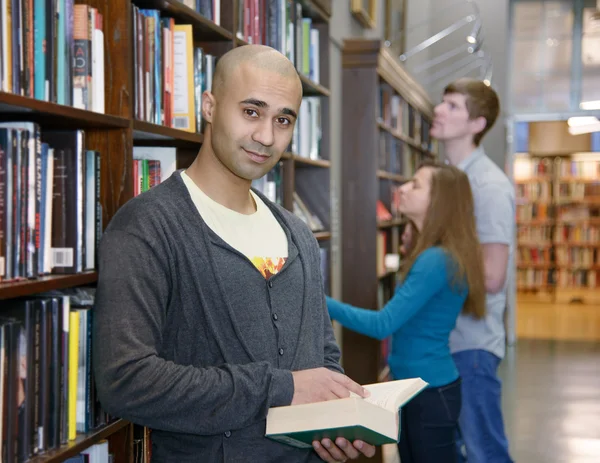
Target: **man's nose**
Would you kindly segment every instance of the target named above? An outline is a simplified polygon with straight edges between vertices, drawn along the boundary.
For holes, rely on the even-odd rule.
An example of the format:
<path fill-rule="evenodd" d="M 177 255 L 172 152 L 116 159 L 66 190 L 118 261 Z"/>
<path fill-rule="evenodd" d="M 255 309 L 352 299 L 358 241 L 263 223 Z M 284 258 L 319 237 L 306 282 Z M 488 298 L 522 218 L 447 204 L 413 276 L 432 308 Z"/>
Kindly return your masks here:
<path fill-rule="evenodd" d="M 272 146 L 274 142 L 274 129 L 273 125 L 270 120 L 265 119 L 258 124 L 254 133 L 253 134 L 253 140 L 265 146 Z"/>

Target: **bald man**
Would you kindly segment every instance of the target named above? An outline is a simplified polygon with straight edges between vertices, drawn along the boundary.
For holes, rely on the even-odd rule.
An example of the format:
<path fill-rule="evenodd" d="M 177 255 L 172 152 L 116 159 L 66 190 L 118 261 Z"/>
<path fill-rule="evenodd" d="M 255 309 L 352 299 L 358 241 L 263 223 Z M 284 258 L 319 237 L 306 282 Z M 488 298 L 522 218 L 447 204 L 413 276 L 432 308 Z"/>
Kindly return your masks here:
<path fill-rule="evenodd" d="M 359 441 L 351 443 L 345 440 L 314 442 L 313 449 L 300 449 L 265 438 L 266 416 L 269 408 L 348 397 L 351 391 L 364 396 L 364 389 L 344 375 L 339 363 L 340 352 L 334 338 L 323 291 L 318 244 L 309 228 L 301 220 L 250 188 L 252 180 L 263 176 L 276 165 L 291 139 L 302 98 L 302 86 L 293 64 L 273 48 L 253 45 L 233 49 L 217 62 L 212 90 L 203 93 L 202 114 L 207 123 L 202 146 L 192 166 L 128 202 L 116 214 L 103 235 L 99 255 L 99 274 L 94 315 L 93 362 L 98 396 L 106 412 L 152 429 L 152 462 L 286 462 L 341 461 L 375 454 L 375 448 Z"/>

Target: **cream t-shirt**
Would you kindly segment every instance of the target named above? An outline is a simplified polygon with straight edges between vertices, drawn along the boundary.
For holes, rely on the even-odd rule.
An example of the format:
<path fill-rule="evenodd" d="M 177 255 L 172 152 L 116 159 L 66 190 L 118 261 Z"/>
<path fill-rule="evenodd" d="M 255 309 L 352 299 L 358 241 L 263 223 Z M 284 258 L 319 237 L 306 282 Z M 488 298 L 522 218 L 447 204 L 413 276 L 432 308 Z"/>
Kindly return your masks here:
<path fill-rule="evenodd" d="M 280 271 L 288 257 L 288 249 L 287 236 L 279 223 L 269 208 L 254 192 L 250 192 L 258 208 L 255 213 L 247 215 L 236 212 L 214 201 L 201 190 L 186 173 L 182 171 L 181 176 L 190 194 L 193 201 L 204 221 L 218 236 L 235 249 L 247 257 L 261 273 L 267 279 Z"/>

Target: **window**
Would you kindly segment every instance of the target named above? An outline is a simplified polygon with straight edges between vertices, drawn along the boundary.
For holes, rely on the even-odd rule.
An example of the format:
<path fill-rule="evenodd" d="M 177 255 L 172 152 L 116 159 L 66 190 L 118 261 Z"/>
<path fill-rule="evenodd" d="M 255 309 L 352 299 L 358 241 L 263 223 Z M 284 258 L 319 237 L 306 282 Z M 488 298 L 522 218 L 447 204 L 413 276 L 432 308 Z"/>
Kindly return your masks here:
<path fill-rule="evenodd" d="M 569 110 L 571 94 L 571 72 L 572 62 L 574 9 L 572 0 L 553 1 L 543 0 L 532 1 L 520 0 L 513 3 L 513 35 L 512 91 L 514 112 L 539 112 Z"/>
<path fill-rule="evenodd" d="M 511 4 L 512 34 L 512 74 L 511 78 L 512 112 L 517 114 L 522 113 L 567 112 L 580 111 L 580 102 L 600 100 L 600 12 L 596 7 L 596 0 L 513 0 Z"/>

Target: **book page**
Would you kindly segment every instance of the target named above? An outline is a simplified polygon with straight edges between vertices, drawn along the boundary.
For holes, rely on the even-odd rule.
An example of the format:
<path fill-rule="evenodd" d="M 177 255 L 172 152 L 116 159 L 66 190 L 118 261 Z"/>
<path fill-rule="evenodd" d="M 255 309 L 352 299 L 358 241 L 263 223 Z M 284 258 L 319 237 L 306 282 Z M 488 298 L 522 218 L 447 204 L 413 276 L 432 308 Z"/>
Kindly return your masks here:
<path fill-rule="evenodd" d="M 371 392 L 371 396 L 364 399 L 365 401 L 389 410 L 396 413 L 400 407 L 407 402 L 419 392 L 428 385 L 426 382 L 419 378 L 411 378 L 413 379 L 391 381 L 367 385 L 363 386 Z"/>

